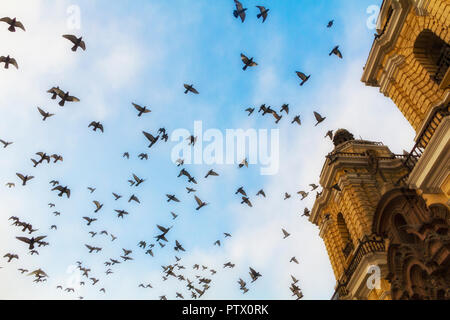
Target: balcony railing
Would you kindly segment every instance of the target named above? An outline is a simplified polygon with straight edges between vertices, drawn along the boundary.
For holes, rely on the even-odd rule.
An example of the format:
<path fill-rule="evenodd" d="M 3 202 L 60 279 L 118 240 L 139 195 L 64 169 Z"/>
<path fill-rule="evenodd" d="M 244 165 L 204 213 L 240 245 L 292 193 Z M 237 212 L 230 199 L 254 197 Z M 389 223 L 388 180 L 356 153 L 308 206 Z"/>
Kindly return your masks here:
<path fill-rule="evenodd" d="M 343 253 L 346 258 L 351 254 L 354 248 L 354 246 L 352 242 L 350 240 L 350 243 L 349 241 L 343 250 Z"/>
<path fill-rule="evenodd" d="M 449 45 L 445 45 L 442 49 L 438 59 L 437 64 L 438 67 L 434 76 L 433 77 L 436 82 L 440 84 L 444 78 L 445 75 L 450 65 L 450 47 Z"/>
<path fill-rule="evenodd" d="M 359 265 L 362 259 L 367 255 L 371 253 L 381 252 L 385 252 L 385 246 L 383 240 L 379 240 L 373 236 L 369 237 L 367 236 L 360 242 L 349 264 L 341 278 L 334 294 L 331 300 L 337 300 L 341 297 L 348 295 L 347 286 L 355 271 Z"/>
<path fill-rule="evenodd" d="M 403 163 L 409 172 L 399 180 L 397 184 L 401 183 L 406 184 L 408 178 L 411 173 L 414 169 L 419 160 L 422 156 L 428 144 L 442 121 L 446 116 L 450 115 L 450 103 L 448 103 L 436 109 L 424 127 L 424 128 L 411 152 L 404 158 Z"/>

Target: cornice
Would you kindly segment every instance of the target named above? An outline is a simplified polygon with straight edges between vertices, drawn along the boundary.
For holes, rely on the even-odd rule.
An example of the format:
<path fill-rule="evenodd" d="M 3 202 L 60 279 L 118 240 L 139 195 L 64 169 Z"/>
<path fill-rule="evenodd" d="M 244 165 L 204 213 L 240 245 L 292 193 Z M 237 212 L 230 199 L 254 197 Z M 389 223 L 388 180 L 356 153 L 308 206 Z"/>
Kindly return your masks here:
<path fill-rule="evenodd" d="M 404 65 L 405 61 L 405 57 L 402 55 L 394 55 L 390 57 L 389 57 L 379 82 L 380 88 L 380 92 L 384 94 L 386 96 L 388 96 L 388 90 L 391 83 L 395 81 L 395 77 L 397 70 L 398 70 Z"/>
<path fill-rule="evenodd" d="M 323 188 L 323 194 L 315 200 L 310 216 L 309 221 L 317 225 L 320 214 L 329 202 L 330 201 L 338 200 L 337 191 L 331 188 L 335 183 L 336 172 L 343 168 L 366 168 L 368 165 L 367 157 L 350 157 L 340 156 L 330 166 L 330 159 L 326 160 L 321 176 L 320 183 Z M 357 184 L 374 185 L 375 183 L 373 176 L 369 173 L 363 174 L 358 174 L 350 172 L 340 178 L 338 182 L 339 187 L 344 190 L 346 186 Z M 403 166 L 401 160 L 396 158 L 389 159 L 385 158 L 381 158 L 379 161 L 379 169 L 388 171 L 397 169 Z M 382 146 L 383 148 L 387 148 L 386 146 Z M 337 199 L 332 199 L 333 196 Z"/>
<path fill-rule="evenodd" d="M 392 0 L 391 4 L 394 10 L 386 30 L 382 36 L 374 40 L 363 74 L 361 81 L 370 86 L 375 86 L 379 88 L 380 84 L 377 79 L 377 74 L 385 55 L 390 51 L 391 51 L 403 27 L 406 18 L 412 6 L 411 0 Z M 383 5 L 380 16 L 386 15 L 389 9 L 389 5 Z"/>

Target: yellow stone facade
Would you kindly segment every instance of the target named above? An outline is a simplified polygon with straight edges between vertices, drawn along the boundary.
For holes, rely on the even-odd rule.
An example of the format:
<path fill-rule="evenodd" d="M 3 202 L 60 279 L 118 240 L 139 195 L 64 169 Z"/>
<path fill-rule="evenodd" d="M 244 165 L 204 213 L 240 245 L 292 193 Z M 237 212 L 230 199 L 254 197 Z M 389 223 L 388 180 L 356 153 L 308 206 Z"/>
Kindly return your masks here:
<path fill-rule="evenodd" d="M 373 236 L 372 227 L 373 217 L 378 203 L 384 193 L 395 187 L 407 172 L 400 159 L 381 143 L 354 139 L 350 133 L 342 129 L 336 132 L 334 139 L 335 149 L 328 155 L 321 174 L 320 183 L 324 189 L 321 195 L 317 198 L 309 220 L 320 227 L 320 234 L 325 244 L 336 279 L 340 284 L 347 284 L 351 280 L 345 273 L 350 269 L 357 273 L 359 268 L 362 275 L 359 286 L 355 287 L 351 298 L 364 299 L 375 296 L 384 299 L 388 299 L 388 282 L 382 281 L 382 287 L 366 290 L 366 282 L 368 277 L 367 268 L 373 265 L 385 265 L 385 248 L 382 240 Z M 355 257 L 362 250 L 366 250 L 369 245 L 373 249 L 365 255 L 366 262 L 355 264 Z"/>
<path fill-rule="evenodd" d="M 370 71 L 366 70 L 363 79 L 368 85 L 382 86 L 382 92 L 394 102 L 418 134 L 431 111 L 434 107 L 444 102 L 448 93 L 448 86 L 444 88 L 430 78 L 429 72 L 420 57 L 420 50 L 418 40 L 420 35 L 429 31 L 446 43 L 450 43 L 450 0 L 432 0 L 424 1 L 402 0 L 390 0 L 384 2 L 378 25 L 380 32 L 385 32 L 386 39 L 379 38 L 375 40 L 374 47 L 378 46 L 377 50 L 372 50 L 370 59 L 377 60 L 368 62 L 366 66 Z M 418 6 L 418 3 L 428 2 L 425 8 Z"/>
<path fill-rule="evenodd" d="M 450 140 L 450 133 L 446 124 L 442 125 L 438 136 L 434 134 L 442 122 L 449 121 L 448 117 L 450 98 L 450 70 L 448 66 L 450 62 L 450 0 L 385 0 L 380 13 L 377 30 L 381 36 L 376 37 L 365 68 L 362 81 L 369 85 L 379 87 L 381 92 L 392 100 L 412 126 L 416 132 L 416 143 L 423 149 L 436 149 L 430 157 L 442 156 L 438 161 L 446 161 L 444 153 L 450 153 L 450 146 L 446 142 Z M 434 188 L 423 187 L 423 183 L 416 184 L 414 180 L 421 174 L 427 176 L 433 174 L 436 159 L 430 159 L 432 163 L 423 164 L 421 168 L 412 177 L 410 184 L 427 200 L 427 204 L 440 203 L 449 207 L 450 191 L 450 179 L 448 167 L 444 177 L 440 178 L 439 192 Z M 434 135 L 438 147 L 427 148 Z M 435 114 L 438 108 L 444 109 L 441 114 Z M 430 126 L 433 120 L 438 121 Z M 433 189 L 431 193 L 428 189 Z"/>
<path fill-rule="evenodd" d="M 334 137 L 335 150 L 328 155 L 320 177 L 323 193 L 318 196 L 311 212 L 310 221 L 318 226 L 326 247 L 337 283 L 334 299 L 359 299 L 382 300 L 393 298 L 398 299 L 450 299 L 450 286 L 445 277 L 437 279 L 434 274 L 444 274 L 449 268 L 450 257 L 448 240 L 444 232 L 449 232 L 450 212 L 450 44 L 450 0 L 384 0 L 377 23 L 377 33 L 364 70 L 362 81 L 370 86 L 378 87 L 380 92 L 391 99 L 416 131 L 416 144 L 411 153 L 404 155 L 393 155 L 389 148 L 379 143 L 357 140 L 346 130 L 339 130 Z M 423 241 L 434 232 L 434 228 L 441 228 L 435 247 L 438 251 L 428 252 L 426 258 L 420 255 L 430 248 L 410 252 L 408 241 Z M 380 280 L 376 288 L 372 288 L 367 281 L 371 279 L 370 269 L 373 265 L 378 267 Z M 424 265 L 422 270 L 416 266 L 432 255 L 439 255 L 440 260 L 428 262 L 434 269 Z M 421 277 L 404 272 L 393 272 L 399 267 L 410 270 L 421 270 Z M 403 255 L 416 257 L 417 262 L 395 259 Z M 423 225 L 417 230 L 411 228 L 413 221 Z M 403 214 L 409 221 L 397 218 Z M 418 238 L 411 236 L 415 231 Z M 410 263 L 410 269 L 403 267 Z"/>

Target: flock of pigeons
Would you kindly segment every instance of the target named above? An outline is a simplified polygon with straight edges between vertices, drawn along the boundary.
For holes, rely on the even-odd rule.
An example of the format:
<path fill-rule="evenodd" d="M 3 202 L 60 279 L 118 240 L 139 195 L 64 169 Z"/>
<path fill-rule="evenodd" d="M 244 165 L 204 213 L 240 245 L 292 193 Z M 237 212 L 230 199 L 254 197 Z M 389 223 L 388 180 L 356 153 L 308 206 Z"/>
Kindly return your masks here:
<path fill-rule="evenodd" d="M 185 283 L 191 298 L 195 299 L 200 298 L 211 288 L 212 277 L 218 272 L 208 266 L 195 264 L 191 269 L 197 271 L 195 275 L 195 282 L 188 278 L 186 268 L 181 262 L 181 258 L 176 256 L 173 264 L 162 266 L 162 277 L 163 281 L 173 278 Z M 13 215 L 9 220 L 23 235 L 16 237 L 19 242 L 26 245 L 31 255 L 38 255 L 40 248 L 49 246 L 45 235 L 34 236 L 39 231 L 29 223 Z M 169 243 L 168 236 L 173 226 L 169 227 L 156 225 L 158 232 L 151 243 L 142 240 L 137 243 L 138 250 L 142 250 L 145 254 L 154 257 L 157 248 L 162 249 Z M 186 189 L 187 194 L 193 194 L 197 212 L 209 204 L 200 199 L 194 186 L 198 184 L 197 179 L 185 168 L 183 159 L 178 159 L 176 165 L 181 168 L 178 177 L 186 180 L 189 185 Z M 122 248 L 116 257 L 108 257 L 104 263 L 106 276 L 113 274 L 116 265 L 133 261 L 133 250 Z M 60 98 L 59 106 L 64 107 L 65 103 L 79 102 L 81 100 L 58 87 L 52 87 L 48 92 L 53 100 Z M 55 164 L 64 160 L 62 155 L 36 152 L 37 159 L 31 159 L 34 168 L 46 162 Z M 264 116 L 268 114 L 273 115 L 278 124 L 284 114 L 289 115 L 289 104 L 284 104 L 278 112 L 269 106 L 262 105 L 258 112 Z M 160 128 L 156 135 L 144 131 L 143 134 L 149 142 L 149 149 L 162 140 L 168 142 L 169 134 L 165 128 Z M 19 273 L 34 277 L 34 282 L 39 283 L 46 282 L 49 276 L 43 269 L 29 270 L 22 268 L 18 268 Z M 94 275 L 92 270 L 81 262 L 77 260 L 76 264 L 85 279 L 94 286 L 102 280 Z M 57 191 L 57 196 L 69 199 L 71 195 L 71 189 L 55 180 L 49 182 L 51 191 Z M 86 51 L 86 44 L 82 38 L 74 35 L 63 35 L 63 37 L 72 43 L 71 51 L 76 52 L 80 48 Z M 15 18 L 4 17 L 0 21 L 9 25 L 8 30 L 16 33 L 16 27 L 25 31 L 24 25 Z M 236 7 L 233 15 L 244 23 L 247 10 L 238 0 L 234 0 Z M 299 300 L 304 296 L 298 284 L 298 280 L 291 274 L 292 282 L 290 289 L 293 296 Z M 244 187 L 239 187 L 235 193 L 241 197 L 241 204 L 253 207 L 252 202 Z M 98 236 L 110 237 L 112 243 L 118 238 L 106 230 L 98 232 L 90 231 L 88 235 L 90 240 Z M 17 61 L 9 56 L 0 56 L 0 63 L 4 63 L 6 70 L 12 65 L 19 69 Z M 133 174 L 128 183 L 134 189 L 145 183 L 146 179 Z M 258 65 L 254 60 L 241 53 L 244 71 Z M 148 107 L 132 103 L 139 118 L 152 112 Z M 22 186 L 26 186 L 35 176 L 22 173 L 16 173 Z M 87 242 L 84 246 L 90 254 L 98 254 L 104 249 Z M 260 12 L 257 16 L 264 23 L 268 17 L 269 9 L 262 6 L 257 6 Z M 8 264 L 20 259 L 18 255 L 12 252 L 8 252 L 2 256 Z M 298 194 L 303 200 L 320 187 L 315 184 L 310 184 L 311 191 L 299 191 Z M 82 217 L 88 227 L 98 223 L 99 217 L 91 215 Z M 250 266 L 249 273 L 251 284 L 263 276 Z M 94 121 L 88 125 L 94 131 L 104 132 L 104 127 L 102 123 Z M 244 279 L 240 278 L 238 282 L 239 288 L 245 295 L 249 290 L 247 283 Z M 193 84 L 184 84 L 185 93 L 200 94 Z M 173 250 L 178 253 L 187 251 L 179 241 L 175 239 Z M 38 107 L 38 111 L 44 121 L 55 115 Z M 311 77 L 301 72 L 296 72 L 301 81 L 300 86 L 304 85 Z M 93 200 L 94 214 L 100 212 L 104 204 L 97 200 Z M 123 209 L 116 209 L 118 219 L 125 219 L 130 213 Z M 76 288 L 57 285 L 56 290 L 63 290 L 68 293 L 76 293 Z M 181 202 L 175 194 L 166 194 L 167 202 Z M 128 203 L 135 202 L 138 206 L 141 200 L 133 193 L 128 199 Z M 213 170 L 209 170 L 203 178 L 206 179 L 220 176 Z M 314 111 L 317 122 L 316 126 L 323 122 L 326 118 Z M 123 196 L 112 192 L 112 201 L 119 203 Z M 139 283 L 138 288 L 149 289 L 153 288 L 151 283 Z M 335 47 L 330 54 L 342 58 L 339 47 Z M 197 141 L 197 137 L 192 136 L 188 138 L 189 145 L 194 146 Z M 300 115 L 296 115 L 291 123 L 301 125 Z M 248 162 L 245 158 L 239 166 L 239 170 L 248 167 Z M 232 262 L 223 263 L 223 269 L 236 267 Z M 4 148 L 8 148 L 13 142 L 0 140 Z M 255 196 L 266 198 L 266 192 L 261 189 Z M 148 160 L 148 153 L 141 153 L 138 157 L 142 160 Z M 282 228 L 283 239 L 289 238 L 290 233 Z M 183 293 L 175 292 L 175 298 L 184 299 Z M 248 116 L 254 114 L 255 108 L 247 108 Z M 221 247 L 223 240 L 219 239 L 212 245 Z M 305 208 L 302 216 L 308 217 L 310 213 L 309 209 Z M 6 187 L 15 188 L 15 182 L 7 182 Z M 95 194 L 96 188 L 88 187 L 89 194 Z M 292 196 L 286 192 L 283 200 L 289 200 Z M 224 232 L 224 240 L 233 236 L 229 233 Z M 333 138 L 333 131 L 329 131 L 325 137 Z M 171 211 L 172 220 L 176 220 L 178 215 Z M 298 264 L 296 257 L 291 257 L 290 262 Z M 131 154 L 124 152 L 123 157 L 129 159 Z M 326 27 L 330 28 L 333 26 L 334 21 L 330 21 Z M 54 210 L 54 216 L 60 216 L 61 212 Z M 57 230 L 57 225 L 51 225 L 50 230 Z M 102 287 L 98 290 L 106 294 L 106 289 Z M 168 296 L 164 295 L 159 298 L 165 301 Z M 49 203 L 49 208 L 55 208 L 55 204 Z M 86 281 L 82 281 L 78 284 L 83 287 Z M 339 191 L 338 185 L 332 187 Z M 322 193 L 317 192 L 316 198 Z"/>

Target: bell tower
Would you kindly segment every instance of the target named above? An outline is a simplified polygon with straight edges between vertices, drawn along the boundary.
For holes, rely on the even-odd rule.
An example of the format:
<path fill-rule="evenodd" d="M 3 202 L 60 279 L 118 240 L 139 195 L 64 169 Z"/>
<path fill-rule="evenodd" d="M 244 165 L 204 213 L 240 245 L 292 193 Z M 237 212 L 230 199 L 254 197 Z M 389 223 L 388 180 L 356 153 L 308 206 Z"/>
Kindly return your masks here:
<path fill-rule="evenodd" d="M 409 171 L 404 178 L 410 188 L 416 190 L 425 200 L 428 206 L 440 204 L 450 209 L 450 43 L 450 0 L 384 0 L 378 17 L 377 32 L 363 72 L 362 81 L 369 86 L 378 87 L 381 93 L 393 101 L 416 132 L 415 145 L 405 163 Z"/>
<path fill-rule="evenodd" d="M 411 152 L 402 160 L 407 172 L 401 179 L 400 186 L 385 193 L 379 201 L 373 220 L 372 232 L 384 238 L 387 249 L 388 280 L 392 299 L 443 299 L 450 300 L 450 31 L 450 0 L 384 0 L 378 17 L 377 32 L 364 69 L 362 81 L 367 85 L 379 88 L 380 92 L 392 100 L 416 132 L 415 144 Z"/>
<path fill-rule="evenodd" d="M 373 232 L 373 219 L 379 201 L 384 193 L 402 184 L 401 178 L 408 172 L 400 159 L 404 156 L 396 156 L 383 143 L 360 140 L 355 140 L 353 135 L 345 129 L 339 129 L 333 137 L 334 149 L 327 157 L 320 176 L 320 183 L 324 190 L 317 198 L 311 212 L 310 221 L 318 226 L 326 247 L 337 282 L 336 289 L 333 299 L 390 299 L 390 284 L 386 281 L 387 273 L 386 247 L 384 240 Z"/>

